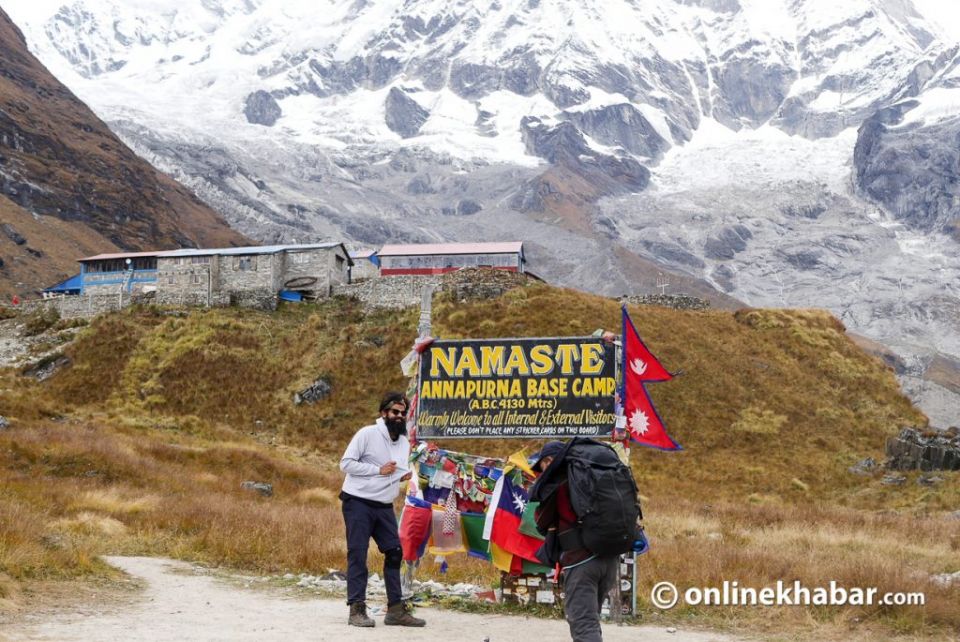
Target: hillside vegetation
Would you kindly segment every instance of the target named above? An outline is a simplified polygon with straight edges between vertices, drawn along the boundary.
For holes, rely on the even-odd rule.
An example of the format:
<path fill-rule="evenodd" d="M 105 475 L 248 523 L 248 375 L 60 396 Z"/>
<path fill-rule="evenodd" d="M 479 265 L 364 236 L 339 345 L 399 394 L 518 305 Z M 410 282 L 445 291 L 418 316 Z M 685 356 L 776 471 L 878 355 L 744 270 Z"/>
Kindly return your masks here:
<path fill-rule="evenodd" d="M 143 308 L 97 318 L 65 351 L 73 363 L 42 384 L 9 370 L 1 374 L 2 411 L 12 424 L 0 440 L 0 603 L 23 604 L 39 580 L 110 576 L 95 556 L 105 552 L 167 555 L 265 572 L 321 572 L 344 565 L 345 553 L 337 493 L 341 479 L 336 462 L 353 431 L 371 421 L 383 390 L 407 388 L 398 364 L 414 339 L 418 311 L 366 311 L 354 300 L 335 299 L 314 305 L 290 306 L 272 314 L 235 309 L 197 310 L 183 313 Z M 960 570 L 960 521 L 949 515 L 960 503 L 957 474 L 944 473 L 938 486 L 921 486 L 913 473 L 901 487 L 882 484 L 883 470 L 857 476 L 847 469 L 866 456 L 882 461 L 884 441 L 905 425 L 924 425 L 924 418 L 899 391 L 892 370 L 851 343 L 839 322 L 825 312 L 770 310 L 680 312 L 656 306 L 629 310 L 644 339 L 669 369 L 685 373 L 671 382 L 651 385 L 652 397 L 683 452 L 663 453 L 634 447 L 631 459 L 643 494 L 652 550 L 644 559 L 640 596 L 664 578 L 682 586 L 719 586 L 724 579 L 759 588 L 781 579 L 819 587 L 832 579 L 844 585 L 926 593 L 926 607 L 783 608 L 779 609 L 685 607 L 662 613 L 646 604 L 643 616 L 651 621 L 746 627 L 769 635 L 872 636 L 896 632 L 945 636 L 960 630 L 959 590 L 930 583 L 929 575 Z M 488 300 L 457 302 L 440 295 L 434 305 L 434 333 L 444 338 L 585 335 L 597 328 L 619 329 L 617 302 L 536 283 Z M 479 454 L 504 455 L 538 441 L 447 441 L 443 446 Z M 492 567 L 464 557 L 452 559 L 451 579 L 494 580 Z M 294 405 L 293 395 L 319 377 L 332 385 L 332 395 L 313 405 Z M 273 483 L 275 496 L 266 499 L 239 487 L 244 479 Z"/>

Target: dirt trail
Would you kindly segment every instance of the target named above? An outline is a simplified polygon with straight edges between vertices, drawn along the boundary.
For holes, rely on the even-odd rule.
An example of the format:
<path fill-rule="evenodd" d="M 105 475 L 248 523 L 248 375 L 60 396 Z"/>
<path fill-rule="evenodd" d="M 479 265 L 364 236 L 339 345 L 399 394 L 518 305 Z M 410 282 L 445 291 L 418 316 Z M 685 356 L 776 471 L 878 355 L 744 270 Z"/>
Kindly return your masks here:
<path fill-rule="evenodd" d="M 128 642 L 177 640 L 229 641 L 240 640 L 362 640 L 374 642 L 400 641 L 459 640 L 478 642 L 516 641 L 529 634 L 540 640 L 569 640 L 566 622 L 502 615 L 468 614 L 432 608 L 421 608 L 416 612 L 429 622 L 425 629 L 385 628 L 380 615 L 375 629 L 357 629 L 346 626 L 346 608 L 342 600 L 313 598 L 285 594 L 279 590 L 246 588 L 233 581 L 215 577 L 189 564 L 171 560 L 137 557 L 113 557 L 106 560 L 146 585 L 144 591 L 133 601 L 126 600 L 21 617 L 0 634 L 0 640 L 114 641 L 121 640 Z M 604 625 L 604 638 L 607 642 L 632 641 L 663 642 L 733 640 L 718 634 L 682 631 L 671 633 L 662 627 L 622 627 Z"/>

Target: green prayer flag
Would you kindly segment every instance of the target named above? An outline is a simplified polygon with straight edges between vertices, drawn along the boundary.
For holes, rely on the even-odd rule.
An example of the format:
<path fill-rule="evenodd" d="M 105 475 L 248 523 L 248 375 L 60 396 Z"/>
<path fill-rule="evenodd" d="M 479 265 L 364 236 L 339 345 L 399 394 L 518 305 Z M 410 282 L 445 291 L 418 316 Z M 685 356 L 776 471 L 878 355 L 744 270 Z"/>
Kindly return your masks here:
<path fill-rule="evenodd" d="M 555 569 L 525 560 L 523 560 L 522 567 L 522 574 L 545 574 Z"/>
<path fill-rule="evenodd" d="M 486 515 L 482 513 L 470 513 L 464 512 L 460 514 L 462 525 L 463 542 L 467 550 L 469 555 L 488 560 L 490 559 L 489 546 L 489 542 L 483 539 L 483 532 Z"/>
<path fill-rule="evenodd" d="M 541 540 L 545 538 L 537 531 L 535 519 L 535 511 L 539 505 L 539 502 L 528 501 L 522 516 L 518 531 L 523 534 Z"/>

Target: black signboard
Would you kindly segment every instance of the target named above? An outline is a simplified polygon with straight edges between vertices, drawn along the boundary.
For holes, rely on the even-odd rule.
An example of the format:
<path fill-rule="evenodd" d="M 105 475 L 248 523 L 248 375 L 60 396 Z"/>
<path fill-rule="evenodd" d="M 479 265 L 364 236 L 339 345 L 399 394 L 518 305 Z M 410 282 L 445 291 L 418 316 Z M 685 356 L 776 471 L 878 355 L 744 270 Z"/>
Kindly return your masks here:
<path fill-rule="evenodd" d="M 614 346 L 594 337 L 536 338 L 435 341 L 422 353 L 420 363 L 417 417 L 418 436 L 422 438 L 558 437 L 610 435 L 615 422 L 616 367 Z"/>

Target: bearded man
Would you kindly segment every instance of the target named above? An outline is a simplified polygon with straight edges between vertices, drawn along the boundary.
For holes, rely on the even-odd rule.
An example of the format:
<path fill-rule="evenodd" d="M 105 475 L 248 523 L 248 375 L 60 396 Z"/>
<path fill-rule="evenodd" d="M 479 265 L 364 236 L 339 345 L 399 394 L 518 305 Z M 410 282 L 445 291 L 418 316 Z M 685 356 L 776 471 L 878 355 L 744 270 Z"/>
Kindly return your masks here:
<path fill-rule="evenodd" d="M 372 628 L 376 623 L 366 613 L 367 553 L 371 536 L 384 556 L 383 576 L 385 581 L 388 604 L 384 625 L 425 626 L 425 621 L 412 615 L 408 604 L 402 600 L 400 569 L 402 561 L 402 552 L 393 502 L 399 494 L 402 483 L 412 478 L 408 465 L 410 446 L 406 434 L 406 416 L 410 404 L 402 393 L 390 392 L 385 395 L 379 407 L 380 416 L 374 424 L 362 428 L 354 435 L 341 460 L 340 467 L 346 474 L 340 495 L 346 531 L 348 559 L 347 580 L 348 604 L 350 608 L 349 625 Z"/>

